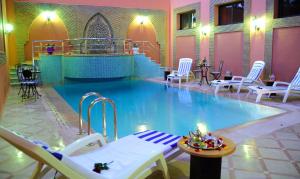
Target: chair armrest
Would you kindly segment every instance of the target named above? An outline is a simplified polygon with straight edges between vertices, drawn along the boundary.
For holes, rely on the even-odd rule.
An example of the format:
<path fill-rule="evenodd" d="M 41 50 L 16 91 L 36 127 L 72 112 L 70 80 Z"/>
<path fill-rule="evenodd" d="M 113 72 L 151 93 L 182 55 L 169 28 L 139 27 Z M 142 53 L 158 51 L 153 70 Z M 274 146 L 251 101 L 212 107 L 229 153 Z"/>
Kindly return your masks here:
<path fill-rule="evenodd" d="M 289 86 L 290 84 L 290 83 L 279 81 L 275 81 L 273 85 L 273 87 L 276 87 L 278 85 L 284 85 Z"/>
<path fill-rule="evenodd" d="M 231 80 L 234 81 L 244 81 L 245 79 L 245 77 L 241 76 L 233 76 Z"/>
<path fill-rule="evenodd" d="M 94 133 L 96 134 L 92 134 L 79 139 L 65 147 L 61 152 L 64 154 L 69 155 L 78 150 L 86 146 L 91 143 L 96 142 L 94 141 L 98 141 L 102 144 L 100 145 L 105 145 L 106 143 L 102 135 L 98 133 Z"/>

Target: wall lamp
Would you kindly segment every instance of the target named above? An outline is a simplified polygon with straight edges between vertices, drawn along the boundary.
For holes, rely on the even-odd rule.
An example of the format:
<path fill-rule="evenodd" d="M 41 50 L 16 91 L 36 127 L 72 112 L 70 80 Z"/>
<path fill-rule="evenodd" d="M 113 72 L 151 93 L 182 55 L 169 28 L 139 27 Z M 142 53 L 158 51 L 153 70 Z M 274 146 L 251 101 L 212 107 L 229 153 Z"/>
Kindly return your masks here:
<path fill-rule="evenodd" d="M 210 26 L 208 25 L 201 27 L 201 33 L 203 37 L 204 35 L 204 37 L 209 35 L 210 31 Z"/>
<path fill-rule="evenodd" d="M 54 11 L 44 11 L 44 13 L 43 11 L 41 15 L 44 17 L 45 21 L 46 20 L 49 22 L 55 19 L 56 15 L 56 12 Z"/>
<path fill-rule="evenodd" d="M 254 17 L 251 22 L 251 27 L 253 30 L 254 31 L 258 32 L 263 30 L 265 28 L 265 24 L 266 22 L 265 17 L 259 17 L 261 18 Z"/>
<path fill-rule="evenodd" d="M 7 34 L 11 33 L 14 29 L 13 25 L 8 23 L 6 25 L 5 23 L 4 30 L 5 34 Z"/>
<path fill-rule="evenodd" d="M 136 19 L 137 22 L 141 25 L 145 24 L 148 20 L 149 20 L 147 16 L 137 16 Z"/>

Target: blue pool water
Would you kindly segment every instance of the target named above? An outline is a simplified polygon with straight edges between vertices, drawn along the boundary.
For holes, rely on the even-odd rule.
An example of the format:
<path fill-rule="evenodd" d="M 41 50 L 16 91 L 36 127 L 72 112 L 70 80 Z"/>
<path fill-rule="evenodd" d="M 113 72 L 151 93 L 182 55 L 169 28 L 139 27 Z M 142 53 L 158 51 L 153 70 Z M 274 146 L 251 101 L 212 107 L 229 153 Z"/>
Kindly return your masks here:
<path fill-rule="evenodd" d="M 206 125 L 209 131 L 213 131 L 229 127 L 278 114 L 284 112 L 281 110 L 261 105 L 235 100 L 215 96 L 185 89 L 181 89 L 151 82 L 136 80 L 118 81 L 95 83 L 70 84 L 59 86 L 55 86 L 55 89 L 77 113 L 78 111 L 78 104 L 81 98 L 85 93 L 93 91 L 101 94 L 106 97 L 110 98 L 115 102 L 117 107 L 118 131 L 119 138 L 138 131 L 146 129 L 153 129 L 179 135 L 186 135 L 188 131 L 195 130 L 198 123 Z M 92 113 L 92 128 L 101 133 L 102 127 L 102 119 L 101 104 L 94 106 Z M 111 140 L 113 136 L 113 115 L 111 106 L 107 105 L 107 118 L 108 134 Z M 93 98 L 92 96 L 84 102 L 83 107 L 84 120 L 87 120 L 87 107 Z"/>

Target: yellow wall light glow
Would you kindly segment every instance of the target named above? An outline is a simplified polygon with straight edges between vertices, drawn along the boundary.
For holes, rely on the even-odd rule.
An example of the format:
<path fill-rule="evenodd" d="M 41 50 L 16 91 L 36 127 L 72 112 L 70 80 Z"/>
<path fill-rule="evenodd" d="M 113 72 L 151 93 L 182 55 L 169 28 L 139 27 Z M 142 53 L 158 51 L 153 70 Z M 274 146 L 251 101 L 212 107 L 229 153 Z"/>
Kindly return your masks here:
<path fill-rule="evenodd" d="M 209 25 L 205 25 L 207 26 L 204 26 L 200 28 L 201 34 L 203 36 L 208 36 L 210 32 L 210 30 L 211 30 Z"/>
<path fill-rule="evenodd" d="M 150 19 L 146 16 L 137 16 L 136 19 L 137 23 L 142 24 L 140 25 L 146 24 L 149 20 Z"/>
<path fill-rule="evenodd" d="M 13 25 L 8 23 L 6 25 L 5 23 L 4 30 L 6 31 L 4 32 L 8 34 L 9 33 L 13 31 L 14 29 Z"/>
<path fill-rule="evenodd" d="M 255 17 L 252 17 L 251 21 L 250 26 L 252 32 L 260 31 L 264 31 L 266 22 L 265 16 L 259 18 Z"/>
<path fill-rule="evenodd" d="M 55 19 L 56 17 L 56 12 L 54 11 L 43 11 L 45 12 L 41 12 L 43 13 L 41 14 L 44 19 L 48 21 L 51 21 Z"/>

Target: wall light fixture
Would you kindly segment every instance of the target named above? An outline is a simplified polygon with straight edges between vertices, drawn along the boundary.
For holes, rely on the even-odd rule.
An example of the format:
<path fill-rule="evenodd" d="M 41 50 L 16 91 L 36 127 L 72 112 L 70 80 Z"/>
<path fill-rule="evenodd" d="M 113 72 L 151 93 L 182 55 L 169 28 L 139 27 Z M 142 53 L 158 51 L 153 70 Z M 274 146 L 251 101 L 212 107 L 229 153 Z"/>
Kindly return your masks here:
<path fill-rule="evenodd" d="M 142 25 L 144 24 L 149 20 L 147 16 L 137 16 L 136 19 L 137 22 Z"/>
<path fill-rule="evenodd" d="M 251 23 L 251 28 L 253 31 L 257 31 L 258 32 L 264 30 L 266 21 L 265 18 L 266 17 L 259 17 L 261 18 L 253 17 Z"/>
<path fill-rule="evenodd" d="M 44 13 L 43 11 L 41 15 L 44 17 L 45 21 L 46 20 L 49 22 L 55 19 L 56 15 L 56 12 L 54 11 L 44 11 Z"/>
<path fill-rule="evenodd" d="M 13 25 L 8 23 L 6 24 L 5 24 L 4 28 L 4 32 L 7 34 L 11 33 L 14 29 Z"/>
<path fill-rule="evenodd" d="M 208 25 L 201 27 L 201 32 L 202 36 L 208 36 L 210 32 L 210 26 Z"/>

